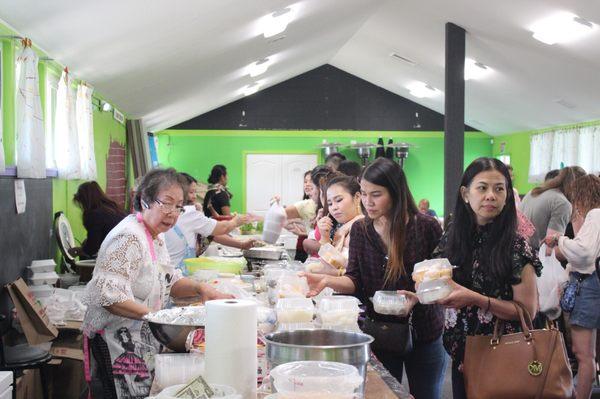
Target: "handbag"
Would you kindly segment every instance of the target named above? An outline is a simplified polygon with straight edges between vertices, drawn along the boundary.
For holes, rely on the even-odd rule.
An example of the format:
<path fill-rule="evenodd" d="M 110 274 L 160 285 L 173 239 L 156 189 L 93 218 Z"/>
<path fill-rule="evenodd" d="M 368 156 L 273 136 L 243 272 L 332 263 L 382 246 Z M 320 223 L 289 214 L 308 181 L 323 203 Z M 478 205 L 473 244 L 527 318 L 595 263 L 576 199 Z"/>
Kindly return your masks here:
<path fill-rule="evenodd" d="M 588 276 L 584 275 L 579 275 L 574 281 L 570 281 L 565 284 L 563 292 L 560 301 L 560 305 L 564 312 L 568 313 L 572 312 L 575 306 L 576 299 L 579 294 L 581 282 Z"/>
<path fill-rule="evenodd" d="M 411 352 L 413 348 L 412 327 L 412 323 L 387 322 L 377 321 L 366 316 L 363 326 L 363 332 L 373 337 L 375 342 L 371 343 L 371 348 L 375 351 L 390 353 L 399 356 L 404 356 Z"/>
<path fill-rule="evenodd" d="M 573 393 L 573 378 L 562 335 L 554 326 L 548 329 L 533 329 L 530 315 L 521 304 L 513 302 L 519 315 L 522 332 L 503 335 L 504 321 L 496 319 L 493 336 L 467 336 L 463 368 L 466 392 L 469 399 L 540 399 L 571 398 Z"/>

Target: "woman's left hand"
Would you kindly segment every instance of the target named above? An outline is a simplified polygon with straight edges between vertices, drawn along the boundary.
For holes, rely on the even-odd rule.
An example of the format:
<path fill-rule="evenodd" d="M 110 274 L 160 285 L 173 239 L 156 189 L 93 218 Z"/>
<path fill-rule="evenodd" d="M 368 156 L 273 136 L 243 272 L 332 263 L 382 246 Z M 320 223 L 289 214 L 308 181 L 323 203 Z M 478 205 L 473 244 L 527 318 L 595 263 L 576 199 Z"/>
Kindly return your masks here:
<path fill-rule="evenodd" d="M 452 292 L 445 298 L 436 302 L 438 304 L 442 305 L 446 307 L 458 309 L 468 306 L 474 305 L 477 293 L 457 283 L 452 280 L 449 280 L 448 283 L 452 288 Z"/>

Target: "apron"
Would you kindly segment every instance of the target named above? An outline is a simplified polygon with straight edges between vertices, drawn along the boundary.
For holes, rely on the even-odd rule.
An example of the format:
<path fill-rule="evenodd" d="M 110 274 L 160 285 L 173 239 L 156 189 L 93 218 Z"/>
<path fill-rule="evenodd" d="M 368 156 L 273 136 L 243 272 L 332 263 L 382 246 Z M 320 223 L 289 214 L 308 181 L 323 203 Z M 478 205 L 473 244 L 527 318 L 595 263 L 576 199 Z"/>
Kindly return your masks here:
<path fill-rule="evenodd" d="M 181 230 L 178 226 L 173 226 L 173 230 L 177 235 L 183 242 L 185 246 L 185 252 L 184 257 L 177 266 L 182 272 L 184 276 L 188 276 L 187 268 L 185 266 L 183 260 L 188 258 L 192 258 L 196 257 L 196 248 L 190 246 Z"/>
<path fill-rule="evenodd" d="M 112 323 L 96 333 L 101 335 L 108 347 L 116 392 L 119 399 L 132 398 L 145 398 L 149 396 L 154 374 L 154 356 L 160 352 L 161 346 L 154 338 L 146 321 L 122 318 L 118 323 Z M 135 299 L 154 311 L 162 310 L 167 302 L 174 269 L 172 265 L 159 263 L 154 248 L 154 244 L 151 235 L 144 225 L 147 242 L 151 254 L 152 262 L 142 267 L 136 281 L 136 287 L 132 287 Z M 87 362 L 85 368 L 86 380 L 91 382 L 90 367 L 89 344 L 86 336 L 84 343 L 84 358 Z M 143 223 L 140 212 L 136 216 L 139 223 Z"/>

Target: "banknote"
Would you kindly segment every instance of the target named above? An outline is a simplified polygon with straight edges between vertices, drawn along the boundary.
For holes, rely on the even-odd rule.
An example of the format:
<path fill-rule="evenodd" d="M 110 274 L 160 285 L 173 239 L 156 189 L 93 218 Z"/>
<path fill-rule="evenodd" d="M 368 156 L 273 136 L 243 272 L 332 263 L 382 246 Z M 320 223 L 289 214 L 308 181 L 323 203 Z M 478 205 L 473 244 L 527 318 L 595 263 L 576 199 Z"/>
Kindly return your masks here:
<path fill-rule="evenodd" d="M 203 378 L 201 375 L 200 375 L 176 393 L 175 397 L 185 399 L 206 399 L 214 397 L 214 392 Z"/>

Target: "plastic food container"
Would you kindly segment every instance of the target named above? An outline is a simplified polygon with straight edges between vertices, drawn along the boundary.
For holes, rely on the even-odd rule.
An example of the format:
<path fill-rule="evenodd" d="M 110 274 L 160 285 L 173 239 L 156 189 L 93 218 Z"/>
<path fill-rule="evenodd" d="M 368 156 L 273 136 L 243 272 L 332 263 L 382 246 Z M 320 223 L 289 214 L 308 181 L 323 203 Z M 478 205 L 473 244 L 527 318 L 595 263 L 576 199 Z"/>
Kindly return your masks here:
<path fill-rule="evenodd" d="M 31 273 L 42 273 L 55 271 L 56 265 L 56 264 L 53 259 L 45 259 L 43 260 L 33 260 L 31 264 L 28 268 L 29 269 Z"/>
<path fill-rule="evenodd" d="M 29 279 L 32 285 L 36 286 L 41 285 L 48 285 L 46 284 L 52 285 L 56 283 L 59 278 L 58 274 L 55 272 L 45 272 L 43 273 L 34 273 Z"/>
<path fill-rule="evenodd" d="M 276 298 L 300 298 L 305 299 L 309 291 L 309 288 L 306 277 L 301 277 L 297 275 L 293 272 L 288 272 L 279 277 L 277 282 L 276 293 Z"/>
<path fill-rule="evenodd" d="M 338 251 L 330 244 L 325 244 L 320 247 L 318 254 L 321 261 L 331 266 L 336 269 L 341 269 L 346 267 L 347 263 L 347 259 Z"/>
<path fill-rule="evenodd" d="M 452 291 L 452 289 L 448 282 L 448 279 L 438 279 L 436 280 L 426 281 L 419 284 L 418 288 L 416 293 L 419 299 L 419 302 L 423 304 L 430 304 L 442 299 L 446 298 Z"/>
<path fill-rule="evenodd" d="M 277 303 L 276 308 L 277 320 L 279 324 L 302 323 L 308 323 L 312 322 L 314 314 L 314 306 L 311 299 L 307 298 L 281 298 Z"/>
<path fill-rule="evenodd" d="M 278 398 L 327 398 L 352 399 L 364 380 L 359 374 L 357 368 L 351 365 L 336 362 L 316 361 L 298 361 L 276 366 L 270 373 L 273 380 L 273 384 L 278 394 Z"/>
<path fill-rule="evenodd" d="M 349 296 L 343 296 L 335 296 L 325 297 L 320 300 L 318 307 L 317 315 L 321 322 L 323 328 L 348 327 L 354 328 L 357 322 L 358 316 L 360 312 L 359 303 L 356 298 Z"/>
<path fill-rule="evenodd" d="M 215 394 L 212 398 L 233 399 L 240 399 L 243 397 L 238 394 L 235 389 L 229 386 L 213 384 L 210 384 L 210 386 L 213 390 Z M 176 399 L 176 393 L 181 389 L 187 385 L 185 384 L 181 384 L 179 385 L 175 385 L 164 389 L 161 393 L 156 396 L 157 399 Z"/>
<path fill-rule="evenodd" d="M 406 296 L 398 294 L 396 291 L 376 291 L 372 301 L 373 303 L 374 309 L 376 313 L 387 315 L 406 316 L 408 313 L 408 302 Z"/>
<path fill-rule="evenodd" d="M 452 278 L 452 268 L 453 268 L 448 259 L 442 258 L 427 260 L 415 264 L 412 276 L 413 280 L 418 284 L 433 280 L 444 279 L 448 279 Z"/>
<path fill-rule="evenodd" d="M 41 298 L 45 298 L 50 297 L 53 293 L 55 288 L 49 285 L 39 285 L 37 286 L 30 286 L 29 288 L 30 292 L 34 294 L 35 297 L 39 299 Z"/>
<path fill-rule="evenodd" d="M 155 382 L 162 388 L 168 387 L 179 384 L 186 384 L 199 375 L 203 375 L 205 368 L 205 362 L 203 354 L 193 353 L 169 353 L 165 354 L 159 354 L 155 356 Z"/>

